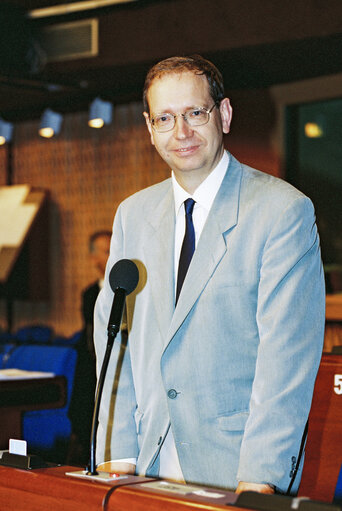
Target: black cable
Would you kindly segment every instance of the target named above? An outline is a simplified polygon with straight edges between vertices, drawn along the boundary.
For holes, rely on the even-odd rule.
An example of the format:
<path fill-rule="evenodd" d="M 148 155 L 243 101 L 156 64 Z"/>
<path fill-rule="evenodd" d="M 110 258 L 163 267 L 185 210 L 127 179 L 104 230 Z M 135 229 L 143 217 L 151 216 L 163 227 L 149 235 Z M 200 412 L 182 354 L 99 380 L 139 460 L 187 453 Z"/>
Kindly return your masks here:
<path fill-rule="evenodd" d="M 109 500 L 111 496 L 114 492 L 115 490 L 124 486 L 136 485 L 139 484 L 139 481 L 133 481 L 125 483 L 116 485 L 111 488 L 106 494 L 103 499 L 102 504 L 102 510 L 104 511 L 108 511 L 108 506 Z M 157 480 L 154 478 L 150 478 L 152 479 L 145 479 L 140 482 L 148 483 L 146 482 L 151 482 Z"/>
<path fill-rule="evenodd" d="M 286 492 L 285 495 L 290 495 L 290 492 L 294 483 L 299 467 L 301 459 L 303 455 L 306 440 L 308 431 L 308 419 L 307 421 L 304 430 L 298 455 L 298 457 L 296 465 L 293 471 L 293 472 L 290 483 Z"/>

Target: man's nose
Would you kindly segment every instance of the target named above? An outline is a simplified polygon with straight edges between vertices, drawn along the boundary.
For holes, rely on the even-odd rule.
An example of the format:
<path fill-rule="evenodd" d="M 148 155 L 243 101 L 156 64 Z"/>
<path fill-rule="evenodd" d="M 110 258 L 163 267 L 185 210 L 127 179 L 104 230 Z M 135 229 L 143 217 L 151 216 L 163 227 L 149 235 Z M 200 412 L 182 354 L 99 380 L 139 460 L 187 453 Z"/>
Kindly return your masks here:
<path fill-rule="evenodd" d="M 192 136 L 193 131 L 191 127 L 182 115 L 178 115 L 175 120 L 174 134 L 176 138 L 186 138 L 190 136 Z"/>

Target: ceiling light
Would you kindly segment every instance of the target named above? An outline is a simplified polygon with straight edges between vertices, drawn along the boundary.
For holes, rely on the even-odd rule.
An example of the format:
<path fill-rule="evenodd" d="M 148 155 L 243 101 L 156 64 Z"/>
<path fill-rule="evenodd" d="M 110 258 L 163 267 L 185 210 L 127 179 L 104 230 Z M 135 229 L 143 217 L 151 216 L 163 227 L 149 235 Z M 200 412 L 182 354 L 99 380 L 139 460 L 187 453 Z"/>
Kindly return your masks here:
<path fill-rule="evenodd" d="M 0 118 L 0 145 L 4 145 L 6 143 L 10 142 L 12 138 L 13 126 L 13 124 L 4 120 Z"/>
<path fill-rule="evenodd" d="M 314 122 L 309 122 L 305 124 L 304 129 L 306 137 L 311 138 L 321 138 L 324 134 L 323 127 L 318 124 Z"/>
<path fill-rule="evenodd" d="M 63 2 L 63 5 L 56 5 L 48 7 L 38 8 L 30 11 L 28 15 L 32 18 L 37 18 L 53 16 L 60 15 L 65 15 L 86 10 L 96 9 L 102 7 L 106 7 L 117 4 L 123 4 L 133 2 L 137 0 L 82 0 L 84 1 L 69 2 L 66 6 Z"/>
<path fill-rule="evenodd" d="M 316 113 L 309 121 L 304 124 L 304 132 L 306 137 L 311 138 L 321 138 L 327 135 L 327 121 L 326 116 L 322 113 Z"/>
<path fill-rule="evenodd" d="M 99 98 L 95 98 L 91 104 L 89 110 L 89 115 L 88 126 L 95 128 L 101 128 L 105 124 L 110 124 L 112 120 L 112 116 L 113 106 L 111 102 L 103 100 Z"/>
<path fill-rule="evenodd" d="M 46 138 L 50 138 L 59 133 L 61 128 L 62 120 L 62 114 L 55 112 L 48 108 L 44 110 L 41 119 L 39 133 L 42 137 Z"/>

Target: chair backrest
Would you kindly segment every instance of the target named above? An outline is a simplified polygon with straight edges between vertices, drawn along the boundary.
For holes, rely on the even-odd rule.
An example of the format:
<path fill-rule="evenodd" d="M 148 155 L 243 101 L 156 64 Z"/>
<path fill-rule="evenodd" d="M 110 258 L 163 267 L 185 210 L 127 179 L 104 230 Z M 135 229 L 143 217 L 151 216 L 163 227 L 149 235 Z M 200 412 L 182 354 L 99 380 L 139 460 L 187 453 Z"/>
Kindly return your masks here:
<path fill-rule="evenodd" d="M 342 355 L 334 355 L 325 353 L 322 358 L 316 381 L 311 409 L 309 417 L 309 425 L 302 479 L 299 489 L 299 495 L 330 503 L 333 499 L 337 480 L 342 462 Z"/>
<path fill-rule="evenodd" d="M 15 337 L 18 343 L 41 343 L 46 344 L 51 342 L 54 334 L 52 328 L 44 325 L 34 325 L 30 326 L 20 327 L 15 334 Z"/>
<path fill-rule="evenodd" d="M 77 331 L 69 337 L 59 336 L 57 336 L 52 339 L 52 343 L 53 345 L 66 346 L 73 346 L 77 347 L 80 343 L 82 334 L 82 330 L 78 331 Z"/>
<path fill-rule="evenodd" d="M 0 369 L 2 369 L 5 367 L 8 360 L 10 356 L 12 351 L 16 348 L 16 344 L 12 343 L 0 343 Z"/>

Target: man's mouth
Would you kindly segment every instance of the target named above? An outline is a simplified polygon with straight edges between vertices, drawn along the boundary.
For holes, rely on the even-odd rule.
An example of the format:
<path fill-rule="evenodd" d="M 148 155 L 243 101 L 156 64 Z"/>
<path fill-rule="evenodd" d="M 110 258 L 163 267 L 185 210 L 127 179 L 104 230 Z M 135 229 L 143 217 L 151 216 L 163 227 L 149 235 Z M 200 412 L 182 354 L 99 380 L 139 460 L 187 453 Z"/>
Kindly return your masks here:
<path fill-rule="evenodd" d="M 178 148 L 173 151 L 179 154 L 188 154 L 192 153 L 197 150 L 199 146 L 188 146 L 190 147 Z"/>

